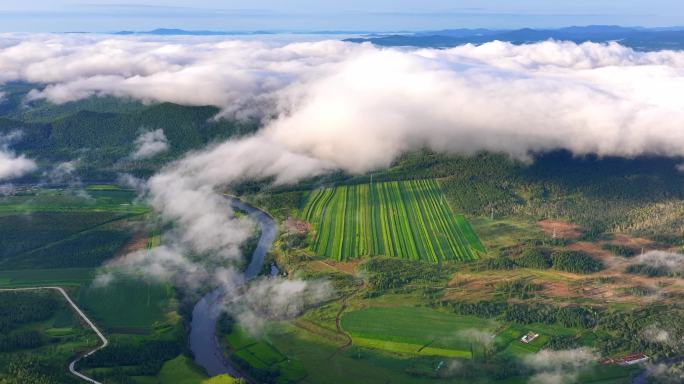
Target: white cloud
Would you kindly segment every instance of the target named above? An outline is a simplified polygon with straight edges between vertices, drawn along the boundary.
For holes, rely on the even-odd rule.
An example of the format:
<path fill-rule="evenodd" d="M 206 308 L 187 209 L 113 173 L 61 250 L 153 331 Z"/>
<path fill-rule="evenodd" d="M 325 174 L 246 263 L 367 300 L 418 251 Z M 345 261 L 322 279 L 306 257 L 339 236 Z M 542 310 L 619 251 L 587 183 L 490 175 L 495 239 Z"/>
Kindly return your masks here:
<path fill-rule="evenodd" d="M 494 345 L 495 337 L 493 333 L 472 328 L 474 329 L 465 329 L 456 333 L 457 337 L 476 343 L 483 346 L 488 349 Z"/>
<path fill-rule="evenodd" d="M 12 131 L 4 135 L 0 133 L 0 181 L 16 178 L 20 177 L 37 169 L 37 165 L 33 160 L 29 159 L 22 155 L 18 155 L 9 149 L 10 143 L 22 136 L 21 131 Z"/>
<path fill-rule="evenodd" d="M 46 174 L 50 182 L 57 183 L 75 183 L 80 184 L 80 180 L 76 177 L 74 175 L 80 160 L 75 160 L 58 163 L 48 172 Z"/>
<path fill-rule="evenodd" d="M 10 151 L 2 151 L 0 148 L 0 180 L 5 180 L 19 177 L 24 175 L 37 169 L 36 163 L 22 155 L 17 155 Z"/>
<path fill-rule="evenodd" d="M 575 383 L 580 372 L 598 359 L 598 355 L 594 350 L 587 348 L 578 348 L 576 349 L 555 351 L 549 350 L 543 350 L 531 355 L 526 355 L 523 359 L 523 364 L 535 372 L 531 377 L 529 381 L 530 384 L 564 384 Z"/>
<path fill-rule="evenodd" d="M 653 250 L 640 255 L 634 259 L 634 264 L 644 264 L 655 268 L 664 269 L 671 273 L 684 273 L 684 255 L 679 253 L 663 251 Z"/>
<path fill-rule="evenodd" d="M 136 149 L 131 156 L 132 159 L 137 160 L 150 158 L 168 150 L 169 146 L 168 141 L 162 129 L 159 129 L 142 133 L 135 141 Z"/>

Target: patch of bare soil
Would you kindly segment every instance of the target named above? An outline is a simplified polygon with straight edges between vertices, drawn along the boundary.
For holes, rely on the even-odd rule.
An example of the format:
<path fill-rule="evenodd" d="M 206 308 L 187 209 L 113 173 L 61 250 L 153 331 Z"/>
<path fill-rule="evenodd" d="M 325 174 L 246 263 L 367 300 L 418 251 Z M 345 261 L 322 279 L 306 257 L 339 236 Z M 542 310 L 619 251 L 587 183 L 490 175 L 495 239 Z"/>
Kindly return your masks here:
<path fill-rule="evenodd" d="M 357 268 L 362 262 L 359 258 L 358 260 L 343 262 L 337 262 L 330 260 L 323 261 L 324 263 L 333 268 L 340 271 L 350 274 L 354 274 Z"/>
<path fill-rule="evenodd" d="M 636 249 L 643 248 L 641 247 L 647 248 L 653 244 L 653 241 L 644 238 L 634 237 L 624 234 L 616 234 L 610 242 L 613 244 L 627 246 Z"/>
<path fill-rule="evenodd" d="M 556 238 L 574 239 L 578 238 L 582 234 L 579 230 L 579 226 L 575 224 L 564 221 L 558 220 L 543 220 L 538 222 L 537 223 L 538 227 L 544 232 L 548 235 L 558 237 Z"/>
<path fill-rule="evenodd" d="M 306 221 L 296 219 L 292 217 L 288 217 L 283 223 L 284 228 L 286 232 L 291 233 L 307 233 L 311 231 L 311 224 Z"/>
<path fill-rule="evenodd" d="M 126 244 L 115 253 L 114 259 L 124 256 L 128 254 L 145 248 L 147 244 L 148 239 L 148 235 L 147 231 L 137 231 L 133 236 Z"/>
<path fill-rule="evenodd" d="M 574 251 L 580 251 L 588 254 L 595 258 L 600 260 L 610 269 L 611 264 L 613 264 L 616 258 L 611 252 L 602 248 L 600 244 L 596 243 L 588 242 L 577 242 L 569 245 L 567 248 Z"/>
<path fill-rule="evenodd" d="M 550 282 L 545 280 L 543 283 L 544 288 L 542 291 L 542 293 L 549 296 L 558 297 L 571 297 L 575 293 L 575 289 L 571 288 L 567 282 L 554 281 Z"/>

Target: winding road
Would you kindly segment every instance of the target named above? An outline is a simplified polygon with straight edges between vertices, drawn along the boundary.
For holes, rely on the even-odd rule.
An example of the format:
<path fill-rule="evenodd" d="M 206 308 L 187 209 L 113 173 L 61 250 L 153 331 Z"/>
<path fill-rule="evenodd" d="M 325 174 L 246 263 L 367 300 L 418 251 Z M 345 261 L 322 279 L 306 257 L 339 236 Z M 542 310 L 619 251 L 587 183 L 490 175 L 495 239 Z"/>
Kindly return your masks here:
<path fill-rule="evenodd" d="M 95 348 L 79 356 L 69 363 L 69 371 L 74 375 L 83 380 L 93 384 L 101 384 L 101 383 L 77 371 L 75 367 L 78 362 L 83 358 L 89 356 L 99 350 L 106 347 L 109 343 L 108 339 L 103 334 L 97 327 L 74 302 L 63 288 L 54 286 L 48 286 L 44 287 L 38 287 L 16 288 L 0 289 L 0 292 L 17 291 L 53 290 L 58 291 L 66 300 L 71 307 L 96 334 L 102 343 Z"/>
<path fill-rule="evenodd" d="M 206 370 L 208 375 L 213 376 L 226 373 L 234 377 L 241 377 L 239 370 L 225 357 L 216 334 L 216 328 L 224 297 L 227 292 L 221 287 L 213 290 L 200 299 L 193 309 L 190 334 L 190 347 L 195 357 L 195 362 Z M 227 200 L 233 208 L 246 213 L 259 225 L 261 232 L 260 237 L 249 264 L 243 274 L 244 281 L 248 281 L 258 275 L 262 268 L 266 255 L 277 235 L 277 227 L 275 222 L 267 213 L 249 205 L 234 197 L 226 196 Z"/>

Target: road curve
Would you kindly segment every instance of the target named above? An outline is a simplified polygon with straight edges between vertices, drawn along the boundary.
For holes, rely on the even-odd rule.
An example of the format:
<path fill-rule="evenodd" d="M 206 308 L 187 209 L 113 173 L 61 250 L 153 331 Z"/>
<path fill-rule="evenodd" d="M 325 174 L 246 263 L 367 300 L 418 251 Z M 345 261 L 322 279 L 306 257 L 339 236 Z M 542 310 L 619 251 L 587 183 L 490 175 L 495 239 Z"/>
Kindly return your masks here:
<path fill-rule="evenodd" d="M 193 308 L 190 332 L 190 347 L 195 357 L 195 363 L 204 368 L 208 375 L 213 376 L 226 373 L 234 377 L 242 377 L 238 369 L 232 365 L 224 355 L 216 334 L 216 327 L 224 297 L 226 293 L 223 288 L 219 287 L 208 293 Z M 266 255 L 277 235 L 277 227 L 275 221 L 266 213 L 241 201 L 237 197 L 226 196 L 228 202 L 233 208 L 246 213 L 259 225 L 261 232 L 260 237 L 249 264 L 243 273 L 244 281 L 250 280 L 258 275 L 262 268 Z"/>
<path fill-rule="evenodd" d="M 58 291 L 66 300 L 71 307 L 86 323 L 96 334 L 101 341 L 100 345 L 84 354 L 79 356 L 68 364 L 70 373 L 87 382 L 94 384 L 101 384 L 101 383 L 77 371 L 75 367 L 78 361 L 85 357 L 89 356 L 97 351 L 106 347 L 109 343 L 108 339 L 103 334 L 97 327 L 74 302 L 63 288 L 55 286 L 47 286 L 43 287 L 37 287 L 15 288 L 0 289 L 0 292 L 15 291 L 53 290 Z"/>

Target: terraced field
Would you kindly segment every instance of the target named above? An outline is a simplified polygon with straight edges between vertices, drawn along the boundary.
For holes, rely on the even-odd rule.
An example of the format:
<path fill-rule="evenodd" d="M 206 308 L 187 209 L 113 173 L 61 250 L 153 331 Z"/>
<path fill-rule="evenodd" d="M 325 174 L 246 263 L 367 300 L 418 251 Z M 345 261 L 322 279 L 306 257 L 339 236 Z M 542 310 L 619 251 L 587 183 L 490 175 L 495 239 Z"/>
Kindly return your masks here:
<path fill-rule="evenodd" d="M 352 185 L 320 189 L 312 192 L 302 213 L 303 217 L 312 224 L 315 230 L 313 249 L 316 253 L 339 261 L 357 257 L 381 255 L 436 262 L 451 260 L 472 260 L 478 257 L 477 252 L 484 252 L 484 247 L 464 217 L 453 213 L 447 204 L 436 180 L 411 180 L 407 181 Z"/>

